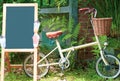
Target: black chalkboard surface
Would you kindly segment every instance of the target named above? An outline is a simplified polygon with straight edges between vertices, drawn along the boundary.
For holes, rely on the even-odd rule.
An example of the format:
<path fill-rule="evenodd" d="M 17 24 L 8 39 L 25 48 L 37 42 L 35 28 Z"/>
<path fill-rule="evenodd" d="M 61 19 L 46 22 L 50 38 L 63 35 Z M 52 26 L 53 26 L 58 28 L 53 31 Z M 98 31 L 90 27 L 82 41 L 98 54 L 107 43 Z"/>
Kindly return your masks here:
<path fill-rule="evenodd" d="M 27 6 L 18 7 L 20 6 L 14 7 L 15 6 L 11 7 L 13 6 L 8 7 L 10 6 L 6 7 L 6 34 L 5 32 L 6 40 L 6 48 L 8 49 L 12 49 L 16 48 L 14 49 L 19 48 L 17 49 L 22 48 L 33 48 L 33 42 L 32 38 L 33 34 L 34 18 L 34 5 L 33 7 L 31 6 L 27 7 Z"/>

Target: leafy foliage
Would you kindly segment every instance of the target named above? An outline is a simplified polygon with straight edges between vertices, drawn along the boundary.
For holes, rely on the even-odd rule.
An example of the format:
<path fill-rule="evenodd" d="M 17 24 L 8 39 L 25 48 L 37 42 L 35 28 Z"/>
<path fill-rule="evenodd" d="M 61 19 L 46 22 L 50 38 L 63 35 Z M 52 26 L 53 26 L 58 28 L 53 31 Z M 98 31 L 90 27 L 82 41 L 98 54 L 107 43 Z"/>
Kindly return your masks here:
<path fill-rule="evenodd" d="M 54 7 L 58 7 L 58 11 L 61 5 L 62 6 L 67 6 L 68 5 L 68 1 L 70 0 L 37 0 L 35 1 L 39 1 L 40 5 L 41 8 L 46 7 L 44 8 L 49 7 L 47 8 Z"/>
<path fill-rule="evenodd" d="M 109 42 L 109 40 L 107 41 L 108 37 L 106 36 L 99 36 L 99 41 L 102 48 L 104 47 L 104 42 L 106 42 L 106 41 Z M 94 49 L 92 51 L 95 55 L 99 55 L 100 51 L 98 47 L 98 45 L 93 46 Z M 94 40 L 96 39 L 94 38 L 93 38 Z M 109 48 L 109 47 L 108 46 L 108 48 Z"/>
<path fill-rule="evenodd" d="M 110 37 L 109 40 L 109 47 L 113 48 L 114 49 L 119 49 L 120 47 L 120 40 L 119 42 L 120 38 L 114 38 Z"/>
<path fill-rule="evenodd" d="M 62 30 L 63 31 L 65 35 L 63 36 L 62 41 L 64 42 L 69 39 L 71 40 L 69 44 L 71 44 L 71 46 L 77 44 L 77 38 L 79 33 L 80 25 L 79 23 L 75 28 L 74 26 L 74 22 L 71 18 L 69 21 L 64 17 L 61 18 L 57 16 L 58 17 L 53 18 L 49 18 L 49 21 L 48 19 L 41 22 L 42 24 L 43 30 L 48 31 Z"/>

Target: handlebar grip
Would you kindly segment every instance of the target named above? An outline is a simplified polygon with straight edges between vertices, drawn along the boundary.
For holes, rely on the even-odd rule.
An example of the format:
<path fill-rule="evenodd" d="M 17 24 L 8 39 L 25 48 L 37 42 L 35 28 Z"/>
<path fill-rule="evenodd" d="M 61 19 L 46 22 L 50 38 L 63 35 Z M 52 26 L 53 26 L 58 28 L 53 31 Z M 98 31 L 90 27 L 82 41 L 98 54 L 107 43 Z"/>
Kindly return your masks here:
<path fill-rule="evenodd" d="M 86 14 L 93 13 L 97 10 L 94 8 L 89 8 L 85 13 Z"/>
<path fill-rule="evenodd" d="M 90 9 L 91 8 L 81 8 L 80 11 L 86 11 Z"/>

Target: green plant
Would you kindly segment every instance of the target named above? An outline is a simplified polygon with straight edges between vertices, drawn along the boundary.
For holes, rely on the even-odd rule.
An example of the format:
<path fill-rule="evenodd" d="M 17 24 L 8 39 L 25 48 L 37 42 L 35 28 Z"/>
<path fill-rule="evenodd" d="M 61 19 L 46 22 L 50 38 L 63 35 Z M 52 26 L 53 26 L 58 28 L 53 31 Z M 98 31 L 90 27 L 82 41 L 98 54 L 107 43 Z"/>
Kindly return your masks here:
<path fill-rule="evenodd" d="M 42 23 L 43 30 L 48 31 L 62 30 L 65 34 L 62 38 L 63 43 L 64 42 L 69 39 L 72 40 L 70 42 L 70 46 L 75 45 L 77 43 L 77 39 L 80 27 L 79 23 L 78 25 L 75 26 L 77 27 L 74 27 L 74 22 L 71 18 L 69 21 L 69 23 L 67 19 L 64 18 L 66 17 L 59 18 L 61 17 L 56 16 L 58 17 L 53 18 L 55 17 L 49 19 L 48 21 L 48 19 L 44 20 L 40 23 Z"/>
<path fill-rule="evenodd" d="M 109 42 L 109 40 L 107 41 L 108 37 L 106 36 L 99 36 L 99 41 L 102 48 L 104 47 L 104 42 L 106 42 L 106 41 Z M 98 45 L 92 47 L 94 48 L 92 51 L 95 55 L 99 56 L 100 51 L 98 47 Z M 95 37 L 92 39 L 96 41 Z"/>
<path fill-rule="evenodd" d="M 109 9 L 112 7 L 110 3 L 111 3 L 111 0 L 96 0 L 98 1 L 94 0 L 88 0 L 89 3 L 87 4 L 89 4 L 96 9 L 97 9 L 97 13 L 98 11 L 97 16 L 100 17 L 111 17 L 112 11 L 109 11 L 113 9 Z"/>
<path fill-rule="evenodd" d="M 58 8 L 59 11 L 61 5 L 62 6 L 63 6 L 67 4 L 68 2 L 68 0 L 55 0 L 55 2 L 54 2 L 55 4 Z"/>
<path fill-rule="evenodd" d="M 58 7 L 58 11 L 60 7 L 63 6 L 68 6 L 68 0 L 39 0 L 35 0 L 38 2 L 39 1 L 40 5 L 40 7 L 44 8 L 57 7 Z"/>
<path fill-rule="evenodd" d="M 119 42 L 120 38 L 114 38 L 110 37 L 109 39 L 110 47 L 114 49 L 119 49 L 120 47 L 120 40 Z"/>
<path fill-rule="evenodd" d="M 88 7 L 89 1 L 90 0 L 78 0 L 78 3 L 79 7 L 84 8 L 84 7 Z"/>
<path fill-rule="evenodd" d="M 61 21 L 60 17 L 55 17 L 51 16 L 53 17 L 48 18 L 50 17 L 47 17 L 41 20 L 42 29 L 46 31 L 52 31 L 59 30 L 62 26 L 64 29 L 65 25 L 65 22 L 64 21 L 66 20 L 62 19 Z M 66 30 L 62 29 L 60 29 L 64 32 Z"/>

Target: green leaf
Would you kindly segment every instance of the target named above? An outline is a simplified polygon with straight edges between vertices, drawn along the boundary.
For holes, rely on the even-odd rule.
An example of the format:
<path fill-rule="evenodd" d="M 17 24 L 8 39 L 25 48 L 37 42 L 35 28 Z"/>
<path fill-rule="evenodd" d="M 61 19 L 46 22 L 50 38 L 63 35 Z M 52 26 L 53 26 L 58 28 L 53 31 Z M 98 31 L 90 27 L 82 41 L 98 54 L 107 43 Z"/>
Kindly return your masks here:
<path fill-rule="evenodd" d="M 68 34 L 64 36 L 62 40 L 63 41 L 64 41 L 71 38 L 72 34 Z"/>

